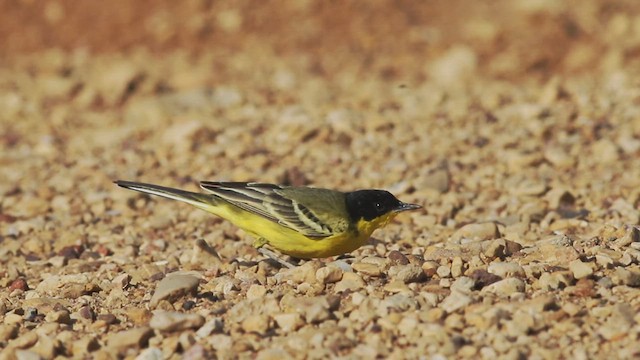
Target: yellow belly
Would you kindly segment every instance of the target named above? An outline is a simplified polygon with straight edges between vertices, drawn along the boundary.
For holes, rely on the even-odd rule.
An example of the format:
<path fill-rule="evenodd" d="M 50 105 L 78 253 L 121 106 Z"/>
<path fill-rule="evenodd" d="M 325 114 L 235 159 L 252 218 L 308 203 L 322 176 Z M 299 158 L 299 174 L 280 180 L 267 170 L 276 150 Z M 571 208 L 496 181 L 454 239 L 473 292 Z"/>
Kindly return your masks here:
<path fill-rule="evenodd" d="M 365 244 L 374 230 L 388 221 L 387 218 L 375 223 L 358 223 L 356 229 L 319 239 L 311 239 L 298 232 L 255 214 L 240 209 L 232 205 L 202 207 L 202 209 L 224 218 L 258 239 L 263 239 L 272 247 L 284 254 L 303 259 L 316 258 L 321 258 L 339 255 L 353 251 Z"/>

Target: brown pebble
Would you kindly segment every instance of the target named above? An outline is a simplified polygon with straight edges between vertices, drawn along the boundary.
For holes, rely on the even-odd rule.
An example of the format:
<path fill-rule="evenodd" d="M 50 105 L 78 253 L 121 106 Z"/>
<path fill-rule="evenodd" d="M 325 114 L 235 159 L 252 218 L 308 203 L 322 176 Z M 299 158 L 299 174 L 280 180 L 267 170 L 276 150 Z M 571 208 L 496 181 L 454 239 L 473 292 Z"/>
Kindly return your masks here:
<path fill-rule="evenodd" d="M 564 290 L 568 293 L 574 296 L 582 298 L 591 298 L 596 296 L 597 292 L 597 288 L 594 280 L 587 278 L 582 278 L 577 281 L 575 285 L 571 287 L 568 287 Z"/>
<path fill-rule="evenodd" d="M 114 253 L 113 252 L 103 244 L 98 244 L 94 249 L 94 251 L 100 255 L 100 256 L 105 257 L 110 255 Z"/>
<path fill-rule="evenodd" d="M 128 319 L 137 325 L 140 325 L 148 323 L 152 316 L 152 312 L 147 309 L 139 307 L 130 307 L 125 309 L 125 313 Z"/>
<path fill-rule="evenodd" d="M 116 316 L 112 314 L 101 314 L 97 316 L 96 320 L 102 321 L 106 324 L 109 325 L 118 323 L 118 320 Z"/>
<path fill-rule="evenodd" d="M 84 247 L 80 245 L 76 245 L 72 246 L 68 246 L 64 247 L 59 251 L 58 251 L 57 255 L 62 256 L 66 259 L 75 259 L 79 258 L 81 254 L 84 250 Z"/>
<path fill-rule="evenodd" d="M 82 318 L 93 321 L 94 319 L 95 321 L 95 314 L 93 310 L 90 306 L 86 305 L 80 308 L 79 313 Z"/>
<path fill-rule="evenodd" d="M 481 269 L 477 269 L 469 276 L 473 279 L 477 289 L 481 289 L 502 279 L 501 277 L 490 273 L 488 271 Z"/>
<path fill-rule="evenodd" d="M 438 269 L 440 265 L 437 262 L 433 261 L 425 261 L 422 265 L 422 269 L 426 276 L 428 277 L 432 277 L 437 273 L 437 269 Z"/>
<path fill-rule="evenodd" d="M 0 222 L 12 223 L 16 221 L 18 219 L 15 217 L 5 213 L 0 213 Z"/>
<path fill-rule="evenodd" d="M 29 290 L 29 288 L 25 279 L 21 278 L 19 278 L 15 280 L 10 284 L 9 289 L 11 291 L 18 289 L 24 291 Z"/>
<path fill-rule="evenodd" d="M 388 257 L 391 262 L 396 265 L 405 265 L 409 264 L 409 259 L 403 254 L 400 251 L 394 250 L 389 253 Z"/>
<path fill-rule="evenodd" d="M 149 276 L 149 280 L 152 281 L 157 281 L 162 280 L 165 276 L 165 274 L 161 272 L 157 272 Z"/>
<path fill-rule="evenodd" d="M 299 168 L 294 166 L 294 167 L 289 168 L 283 173 L 281 184 L 291 186 L 304 186 L 309 184 L 309 180 L 305 175 Z"/>

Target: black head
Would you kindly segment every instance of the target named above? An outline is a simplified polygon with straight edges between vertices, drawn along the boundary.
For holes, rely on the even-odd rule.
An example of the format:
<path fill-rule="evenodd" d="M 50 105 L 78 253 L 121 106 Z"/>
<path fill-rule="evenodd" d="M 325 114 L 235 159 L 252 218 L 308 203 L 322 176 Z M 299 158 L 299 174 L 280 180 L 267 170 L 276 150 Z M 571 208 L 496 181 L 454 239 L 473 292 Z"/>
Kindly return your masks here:
<path fill-rule="evenodd" d="M 398 212 L 407 210 L 418 209 L 420 205 L 407 204 L 400 201 L 387 191 L 381 190 L 360 190 L 346 193 L 346 204 L 347 210 L 352 220 L 356 221 L 362 219 L 369 221 L 391 212 Z"/>

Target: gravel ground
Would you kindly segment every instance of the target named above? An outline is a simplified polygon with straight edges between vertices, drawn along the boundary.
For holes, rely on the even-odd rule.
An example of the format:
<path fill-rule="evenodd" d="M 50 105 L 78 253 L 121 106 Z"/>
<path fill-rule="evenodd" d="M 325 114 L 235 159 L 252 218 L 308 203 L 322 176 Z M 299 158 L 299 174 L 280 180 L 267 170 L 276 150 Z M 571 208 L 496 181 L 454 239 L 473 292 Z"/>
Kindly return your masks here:
<path fill-rule="evenodd" d="M 0 359 L 111 358 L 167 359 L 230 358 L 418 358 L 545 359 L 637 358 L 640 354 L 640 67 L 640 10 L 636 1 L 498 1 L 313 3 L 293 1 L 273 3 L 177 2 L 4 2 L 0 7 L 0 166 Z M 264 259 L 251 245 L 251 239 L 230 224 L 189 206 L 120 189 L 111 182 L 119 178 L 195 190 L 199 180 L 256 181 L 343 189 L 386 188 L 404 201 L 423 204 L 424 210 L 400 216 L 359 250 L 341 257 L 300 262 L 296 269 L 286 269 Z"/>

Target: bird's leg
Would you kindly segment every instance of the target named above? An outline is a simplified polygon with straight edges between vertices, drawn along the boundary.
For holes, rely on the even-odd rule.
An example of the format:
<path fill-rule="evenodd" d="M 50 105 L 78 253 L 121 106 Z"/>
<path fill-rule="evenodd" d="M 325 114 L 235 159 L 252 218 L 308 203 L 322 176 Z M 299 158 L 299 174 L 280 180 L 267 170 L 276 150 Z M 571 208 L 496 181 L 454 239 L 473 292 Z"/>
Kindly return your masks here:
<path fill-rule="evenodd" d="M 274 252 L 263 247 L 257 249 L 261 254 L 275 261 L 281 265 L 287 268 L 295 268 L 295 265 L 292 264 L 278 257 Z"/>
<path fill-rule="evenodd" d="M 276 253 L 264 247 L 264 245 L 268 244 L 267 240 L 263 238 L 260 238 L 253 242 L 253 246 L 258 250 L 258 252 L 283 266 L 287 268 L 295 268 L 295 265 L 292 264 L 278 257 Z"/>

